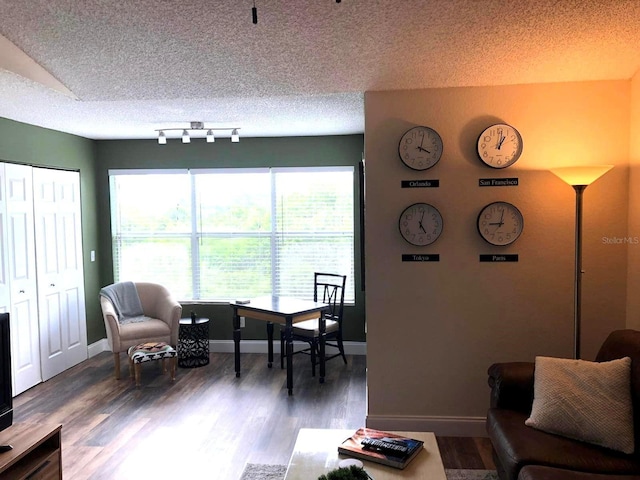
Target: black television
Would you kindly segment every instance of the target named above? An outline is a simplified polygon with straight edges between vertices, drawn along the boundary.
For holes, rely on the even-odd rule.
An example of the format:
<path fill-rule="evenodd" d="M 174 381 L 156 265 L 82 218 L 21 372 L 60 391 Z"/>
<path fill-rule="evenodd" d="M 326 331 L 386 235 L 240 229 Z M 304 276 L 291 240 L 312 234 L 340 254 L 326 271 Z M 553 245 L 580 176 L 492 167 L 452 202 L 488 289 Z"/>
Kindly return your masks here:
<path fill-rule="evenodd" d="M 4 430 L 13 424 L 13 406 L 11 362 L 10 321 L 9 313 L 0 313 L 0 430 Z"/>

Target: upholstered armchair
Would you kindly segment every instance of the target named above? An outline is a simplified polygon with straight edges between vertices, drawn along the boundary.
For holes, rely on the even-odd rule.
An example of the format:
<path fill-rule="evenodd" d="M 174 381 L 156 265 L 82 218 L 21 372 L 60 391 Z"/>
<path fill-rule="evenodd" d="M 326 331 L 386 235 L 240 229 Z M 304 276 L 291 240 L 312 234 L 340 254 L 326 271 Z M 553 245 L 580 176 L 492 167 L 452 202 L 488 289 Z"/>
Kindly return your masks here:
<path fill-rule="evenodd" d="M 120 353 L 127 351 L 129 347 L 145 342 L 165 342 L 175 348 L 177 343 L 179 325 L 182 309 L 181 305 L 173 298 L 171 294 L 163 285 L 145 282 L 136 282 L 135 285 L 145 318 L 130 322 L 120 320 L 113 304 L 107 297 L 100 295 L 100 302 L 109 346 L 114 355 L 115 371 L 116 380 L 120 378 Z"/>

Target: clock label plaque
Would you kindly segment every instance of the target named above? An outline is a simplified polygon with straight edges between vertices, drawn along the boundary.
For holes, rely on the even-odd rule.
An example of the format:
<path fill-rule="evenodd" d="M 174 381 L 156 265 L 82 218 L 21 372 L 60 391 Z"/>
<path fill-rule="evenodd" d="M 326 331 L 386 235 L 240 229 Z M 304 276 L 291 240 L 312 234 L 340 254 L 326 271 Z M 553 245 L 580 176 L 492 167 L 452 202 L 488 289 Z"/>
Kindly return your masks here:
<path fill-rule="evenodd" d="M 402 262 L 439 262 L 440 258 L 440 254 L 402 254 Z"/>
<path fill-rule="evenodd" d="M 439 188 L 439 180 L 401 180 L 401 188 Z"/>
<path fill-rule="evenodd" d="M 479 187 L 502 187 L 519 186 L 519 178 L 515 177 L 513 178 L 483 178 L 479 179 Z"/>
<path fill-rule="evenodd" d="M 480 262 L 499 263 L 518 262 L 518 254 L 480 254 L 479 259 Z"/>

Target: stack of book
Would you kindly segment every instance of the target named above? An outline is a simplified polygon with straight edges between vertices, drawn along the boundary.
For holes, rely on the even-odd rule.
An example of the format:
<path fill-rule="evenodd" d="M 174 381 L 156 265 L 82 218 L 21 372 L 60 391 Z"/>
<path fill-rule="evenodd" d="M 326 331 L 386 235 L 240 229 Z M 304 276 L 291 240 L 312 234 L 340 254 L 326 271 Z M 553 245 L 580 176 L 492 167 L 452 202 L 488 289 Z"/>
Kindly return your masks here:
<path fill-rule="evenodd" d="M 360 428 L 350 437 L 345 440 L 338 448 L 338 452 L 342 454 L 402 469 L 423 449 L 423 442 L 419 440 L 409 438 L 387 432 L 382 431 L 369 428 Z"/>

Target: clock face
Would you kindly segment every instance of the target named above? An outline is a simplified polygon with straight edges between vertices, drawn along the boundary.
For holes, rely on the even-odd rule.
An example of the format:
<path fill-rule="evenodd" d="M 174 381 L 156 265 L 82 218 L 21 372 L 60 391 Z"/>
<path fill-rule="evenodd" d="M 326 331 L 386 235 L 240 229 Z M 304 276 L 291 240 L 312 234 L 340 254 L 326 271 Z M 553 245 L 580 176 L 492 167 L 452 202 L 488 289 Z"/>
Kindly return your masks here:
<path fill-rule="evenodd" d="M 523 230 L 523 217 L 520 211 L 513 205 L 509 203 L 500 201 L 489 204 L 483 208 L 478 216 L 477 223 L 478 231 L 483 239 L 492 245 L 503 246 L 511 244 L 519 237 Z"/>
<path fill-rule="evenodd" d="M 399 229 L 402 236 L 408 243 L 417 246 L 425 246 L 435 242 L 442 232 L 443 228 L 443 220 L 439 211 L 432 205 L 425 203 L 416 203 L 406 208 L 399 217 Z"/>
<path fill-rule="evenodd" d="M 440 160 L 443 150 L 443 143 L 439 134 L 434 130 L 428 127 L 422 126 L 417 126 L 410 129 L 401 137 L 398 149 L 401 160 L 408 167 L 414 170 L 425 170 L 431 168 Z"/>
<path fill-rule="evenodd" d="M 505 168 L 511 166 L 520 158 L 523 147 L 522 139 L 518 131 L 512 126 L 505 124 L 497 124 L 489 127 L 482 132 L 478 139 L 477 146 L 477 151 L 480 158 L 487 166 L 498 169 Z"/>

